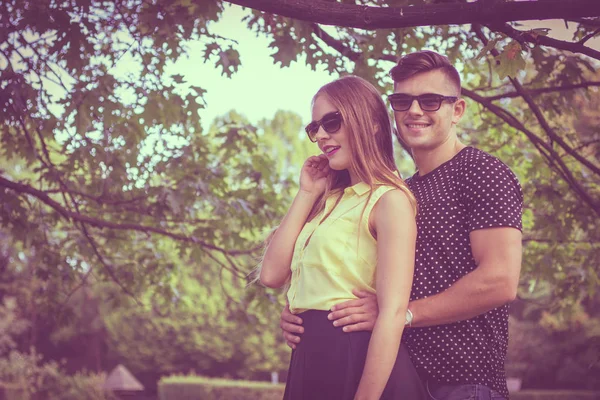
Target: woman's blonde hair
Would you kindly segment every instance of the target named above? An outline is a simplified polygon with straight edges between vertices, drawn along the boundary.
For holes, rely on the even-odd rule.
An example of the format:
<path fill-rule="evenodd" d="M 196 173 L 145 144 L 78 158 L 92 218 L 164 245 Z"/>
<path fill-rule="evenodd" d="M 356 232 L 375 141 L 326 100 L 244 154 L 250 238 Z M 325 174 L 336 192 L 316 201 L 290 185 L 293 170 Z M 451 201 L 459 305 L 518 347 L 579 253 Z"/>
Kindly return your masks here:
<path fill-rule="evenodd" d="M 394 160 L 393 141 L 393 128 L 387 108 L 378 91 L 373 85 L 360 77 L 348 75 L 331 82 L 320 88 L 313 98 L 313 104 L 318 97 L 323 96 L 339 111 L 342 117 L 342 124 L 348 133 L 352 152 L 351 167 L 359 180 L 367 184 L 372 189 L 377 185 L 392 185 L 405 193 L 416 211 L 416 199 L 405 183 L 400 177 Z M 309 214 L 308 222 L 324 210 L 326 200 L 332 195 L 339 192 L 339 196 L 336 203 L 340 200 L 343 189 L 350 186 L 350 178 L 347 170 L 336 171 L 334 169 L 327 179 L 326 189 Z M 330 213 L 331 211 L 321 219 L 324 220 Z"/>
<path fill-rule="evenodd" d="M 364 79 L 350 75 L 338 79 L 323 86 L 313 97 L 313 105 L 318 96 L 324 96 L 342 115 L 342 123 L 348 133 L 352 154 L 351 167 L 361 182 L 365 182 L 372 189 L 377 185 L 391 185 L 406 193 L 416 213 L 416 199 L 405 183 L 400 177 L 394 160 L 392 123 L 385 104 L 376 88 Z M 347 170 L 332 170 L 328 177 L 325 191 L 315 203 L 308 217 L 307 222 L 319 215 L 325 208 L 325 202 L 331 196 L 339 193 L 336 205 L 340 200 L 344 189 L 350 186 L 350 178 Z M 250 275 L 250 283 L 254 283 L 259 280 L 262 263 L 262 259 Z M 265 251 L 270 243 L 277 228 L 273 228 L 265 240 Z M 321 218 L 321 222 L 327 218 L 335 206 L 328 213 Z M 289 285 L 289 279 L 283 289 L 284 293 Z"/>

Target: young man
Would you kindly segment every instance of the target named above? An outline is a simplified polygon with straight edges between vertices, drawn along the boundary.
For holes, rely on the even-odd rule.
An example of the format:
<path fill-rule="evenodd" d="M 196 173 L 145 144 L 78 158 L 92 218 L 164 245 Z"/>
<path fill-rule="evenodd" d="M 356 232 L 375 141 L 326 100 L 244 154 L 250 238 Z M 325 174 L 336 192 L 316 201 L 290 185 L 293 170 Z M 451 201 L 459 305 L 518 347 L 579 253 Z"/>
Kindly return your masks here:
<path fill-rule="evenodd" d="M 464 113 L 466 104 L 460 97 L 460 76 L 446 57 L 429 50 L 405 55 L 390 72 L 394 82 L 394 93 L 388 97 L 394 112 L 399 141 L 411 150 L 418 172 L 406 181 L 418 200 L 417 226 L 418 230 L 415 271 L 407 322 L 410 327 L 403 338 L 409 349 L 411 357 L 432 399 L 448 400 L 508 398 L 504 368 L 508 337 L 508 303 L 516 297 L 521 263 L 521 234 L 522 192 L 517 179 L 507 166 L 489 154 L 463 144 L 457 139 L 456 126 Z M 376 297 L 367 293 L 355 292 L 358 298 L 333 307 L 329 319 L 346 331 L 371 330 L 377 313 Z M 286 306 L 281 317 L 281 326 L 288 344 L 293 347 L 299 342 L 302 331 L 301 319 L 290 313 Z"/>

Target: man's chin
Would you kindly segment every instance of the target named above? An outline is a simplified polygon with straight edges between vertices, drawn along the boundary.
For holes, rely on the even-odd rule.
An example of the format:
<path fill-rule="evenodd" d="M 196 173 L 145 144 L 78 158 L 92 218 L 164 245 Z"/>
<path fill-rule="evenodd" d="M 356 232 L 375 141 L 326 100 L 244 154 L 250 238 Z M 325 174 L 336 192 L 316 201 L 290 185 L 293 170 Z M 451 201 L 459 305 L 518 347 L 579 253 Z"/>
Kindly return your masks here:
<path fill-rule="evenodd" d="M 433 147 L 431 141 L 429 140 L 425 137 L 414 137 L 409 140 L 404 140 L 405 145 L 413 151 L 425 150 L 430 148 Z"/>

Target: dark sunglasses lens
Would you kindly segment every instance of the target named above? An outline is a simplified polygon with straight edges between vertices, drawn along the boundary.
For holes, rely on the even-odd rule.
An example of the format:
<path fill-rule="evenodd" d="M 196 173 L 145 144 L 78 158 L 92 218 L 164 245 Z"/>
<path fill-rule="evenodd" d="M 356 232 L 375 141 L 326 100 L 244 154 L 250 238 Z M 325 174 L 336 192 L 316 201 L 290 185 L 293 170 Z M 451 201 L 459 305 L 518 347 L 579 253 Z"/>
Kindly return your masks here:
<path fill-rule="evenodd" d="M 409 109 L 412 103 L 412 98 L 405 96 L 407 97 L 401 96 L 403 97 L 396 97 L 391 99 L 392 108 L 399 111 L 404 111 Z"/>
<path fill-rule="evenodd" d="M 306 132 L 311 138 L 311 140 L 316 133 L 317 133 L 319 126 L 316 122 L 312 122 L 306 126 L 305 130 Z"/>
<path fill-rule="evenodd" d="M 338 130 L 340 129 L 341 123 L 341 117 L 336 115 L 333 116 L 325 118 L 322 122 L 322 126 L 325 131 L 329 133 L 334 133 Z"/>
<path fill-rule="evenodd" d="M 420 105 L 424 111 L 434 111 L 440 108 L 441 104 L 441 100 L 439 97 L 435 96 L 425 96 L 419 98 Z"/>

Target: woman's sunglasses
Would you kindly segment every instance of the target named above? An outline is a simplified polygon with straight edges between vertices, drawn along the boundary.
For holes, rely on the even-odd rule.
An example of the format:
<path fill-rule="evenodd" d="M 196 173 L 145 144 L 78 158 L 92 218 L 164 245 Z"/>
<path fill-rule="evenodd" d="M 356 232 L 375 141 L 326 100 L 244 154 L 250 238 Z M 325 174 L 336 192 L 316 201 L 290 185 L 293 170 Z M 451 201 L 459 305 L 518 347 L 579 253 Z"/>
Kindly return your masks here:
<path fill-rule="evenodd" d="M 311 142 L 317 142 L 316 136 L 320 127 L 322 127 L 326 132 L 331 134 L 336 132 L 340 129 L 342 121 L 342 117 L 339 111 L 324 114 L 323 118 L 317 121 L 313 121 L 306 126 L 305 130 Z"/>

